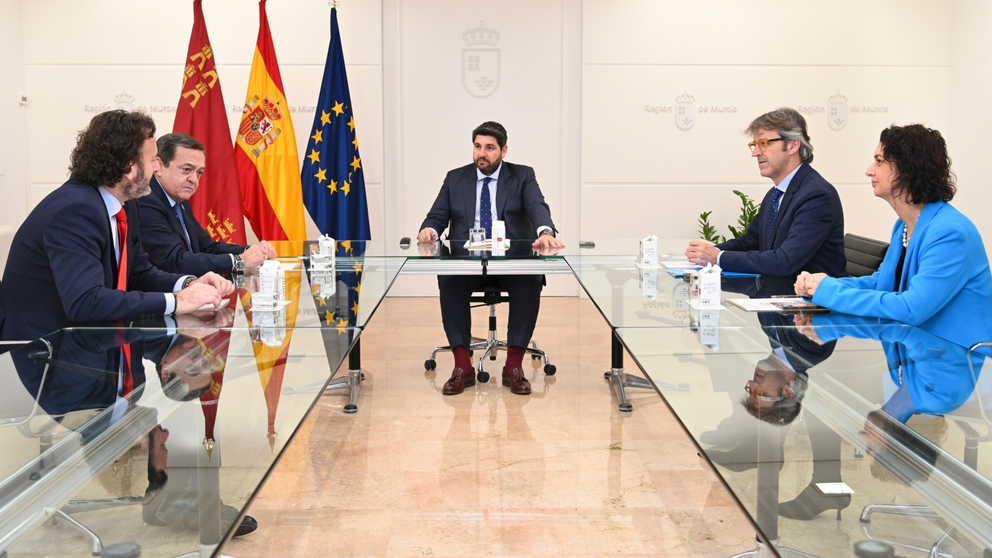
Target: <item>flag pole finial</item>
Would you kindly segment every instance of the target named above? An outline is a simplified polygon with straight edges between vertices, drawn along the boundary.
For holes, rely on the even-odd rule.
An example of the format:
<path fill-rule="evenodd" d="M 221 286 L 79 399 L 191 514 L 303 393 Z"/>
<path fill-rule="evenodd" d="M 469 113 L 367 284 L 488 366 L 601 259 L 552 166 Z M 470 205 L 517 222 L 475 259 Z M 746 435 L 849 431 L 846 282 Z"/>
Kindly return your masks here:
<path fill-rule="evenodd" d="M 329 6 L 333 8 L 337 8 L 339 3 L 338 4 L 338 0 L 329 0 L 328 3 Z"/>

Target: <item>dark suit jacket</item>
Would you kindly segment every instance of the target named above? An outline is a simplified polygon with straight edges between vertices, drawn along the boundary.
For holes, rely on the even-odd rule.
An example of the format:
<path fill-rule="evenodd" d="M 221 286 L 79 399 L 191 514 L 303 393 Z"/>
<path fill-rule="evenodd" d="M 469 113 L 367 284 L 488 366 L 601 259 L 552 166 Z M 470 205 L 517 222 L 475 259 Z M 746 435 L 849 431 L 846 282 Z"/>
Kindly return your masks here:
<path fill-rule="evenodd" d="M 230 254 L 241 254 L 246 250 L 246 246 L 214 241 L 193 215 L 188 201 L 179 203 L 184 213 L 184 219 L 192 250 L 187 247 L 180 223 L 160 183 L 154 176 L 151 180 L 151 193 L 138 199 L 137 203 L 140 211 L 140 231 L 143 246 L 152 264 L 166 271 L 201 276 L 209 271 L 220 272 L 232 270 L 232 262 Z"/>
<path fill-rule="evenodd" d="M 795 174 L 780 201 L 770 250 L 764 250 L 766 224 L 771 205 L 772 188 L 766 193 L 758 213 L 743 236 L 717 245 L 724 252 L 720 257 L 720 267 L 728 271 L 752 273 L 775 276 L 796 276 L 800 271 L 821 272 L 833 277 L 846 277 L 846 257 L 844 251 L 844 231 L 842 206 L 835 188 L 805 162 Z"/>
<path fill-rule="evenodd" d="M 116 290 L 117 265 L 110 222 L 103 199 L 95 187 L 75 179 L 70 179 L 36 206 L 14 236 L 0 290 L 0 339 L 34 339 L 75 323 L 132 320 L 143 316 L 163 315 L 166 303 L 162 293 L 171 292 L 182 275 L 163 272 L 151 265 L 142 247 L 138 228 L 130 224 L 137 221 L 137 205 L 132 200 L 124 204 L 129 223 L 127 239 L 128 267 L 127 292 Z"/>
<path fill-rule="evenodd" d="M 496 196 L 497 217 L 505 222 L 507 239 L 532 240 L 536 239 L 538 227 L 546 226 L 557 232 L 552 221 L 549 207 L 545 201 L 532 168 L 503 161 L 497 185 Z M 477 168 L 473 163 L 449 172 L 433 205 L 419 230 L 432 227 L 440 235 L 447 227 L 449 240 L 469 240 L 469 231 L 474 225 L 476 202 Z"/>

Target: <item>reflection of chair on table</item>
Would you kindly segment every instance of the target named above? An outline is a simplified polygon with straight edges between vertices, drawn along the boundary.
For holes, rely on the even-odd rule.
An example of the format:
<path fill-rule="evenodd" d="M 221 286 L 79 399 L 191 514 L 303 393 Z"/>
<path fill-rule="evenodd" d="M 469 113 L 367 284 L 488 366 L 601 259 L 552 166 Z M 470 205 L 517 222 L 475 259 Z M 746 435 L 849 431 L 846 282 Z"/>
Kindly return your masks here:
<path fill-rule="evenodd" d="M 992 375 L 980 375 L 980 368 L 976 370 L 972 358 L 967 358 L 973 377 L 978 378 L 972 395 L 960 406 L 952 412 L 942 415 L 947 419 L 952 420 L 963 433 L 965 438 L 965 444 L 962 459 L 964 464 L 974 470 L 978 469 L 978 455 L 979 443 L 992 441 L 992 423 L 989 419 L 989 409 L 992 409 Z M 890 515 L 897 515 L 935 519 L 942 519 L 940 515 L 928 505 L 867 504 L 863 510 L 860 519 L 861 523 L 870 524 L 872 520 L 872 515 L 878 513 Z M 929 549 L 920 549 L 916 547 L 888 541 L 892 545 L 930 552 L 931 557 L 938 555 L 941 544 L 955 533 L 955 529 L 951 527 L 945 531 L 943 536 Z M 971 348 L 992 346 L 992 343 L 981 343 Z M 863 529 L 865 535 L 871 538 L 867 524 Z"/>
<path fill-rule="evenodd" d="M 485 360 L 487 356 L 492 362 L 497 359 L 497 350 L 506 350 L 507 342 L 497 338 L 496 305 L 500 303 L 509 302 L 509 298 L 503 294 L 502 290 L 495 286 L 483 285 L 478 292 L 482 295 L 471 297 L 470 301 L 476 305 L 472 307 L 488 306 L 490 310 L 488 325 L 488 338 L 474 338 L 469 348 L 473 352 L 479 349 L 483 351 L 479 358 L 478 375 L 478 380 L 484 383 L 489 381 L 489 374 L 483 370 Z M 557 366 L 551 364 L 546 352 L 540 349 L 535 341 L 531 338 L 530 343 L 533 347 L 526 347 L 526 352 L 531 355 L 534 360 L 545 360 L 544 371 L 547 375 L 555 375 Z M 441 351 L 451 351 L 451 346 L 440 346 L 434 348 L 425 363 L 425 370 L 434 370 L 436 366 L 436 354 Z"/>

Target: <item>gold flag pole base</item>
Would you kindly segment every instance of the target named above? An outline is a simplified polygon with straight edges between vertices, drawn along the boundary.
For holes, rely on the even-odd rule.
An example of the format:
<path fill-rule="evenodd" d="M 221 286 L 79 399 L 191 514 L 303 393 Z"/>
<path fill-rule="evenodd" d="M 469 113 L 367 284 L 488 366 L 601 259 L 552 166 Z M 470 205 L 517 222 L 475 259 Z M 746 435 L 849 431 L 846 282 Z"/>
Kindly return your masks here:
<path fill-rule="evenodd" d="M 204 438 L 203 445 L 207 453 L 208 461 L 212 460 L 212 452 L 214 448 L 214 440 L 211 438 Z"/>
<path fill-rule="evenodd" d="M 277 435 L 277 433 L 273 432 L 271 432 L 267 434 L 267 438 L 270 446 L 270 452 L 274 453 L 274 448 L 275 442 Z"/>

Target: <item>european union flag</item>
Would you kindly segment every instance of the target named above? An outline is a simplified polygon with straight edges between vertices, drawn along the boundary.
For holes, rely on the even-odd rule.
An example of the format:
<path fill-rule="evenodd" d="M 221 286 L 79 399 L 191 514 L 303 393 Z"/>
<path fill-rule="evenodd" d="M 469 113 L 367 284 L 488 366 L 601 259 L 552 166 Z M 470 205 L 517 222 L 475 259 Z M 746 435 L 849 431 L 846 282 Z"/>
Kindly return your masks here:
<path fill-rule="evenodd" d="M 320 231 L 338 240 L 339 255 L 360 255 L 364 250 L 364 243 L 344 243 L 340 241 L 371 240 L 365 184 L 338 26 L 336 8 L 331 9 L 330 43 L 311 133 L 302 167 L 301 178 L 305 206 Z"/>

